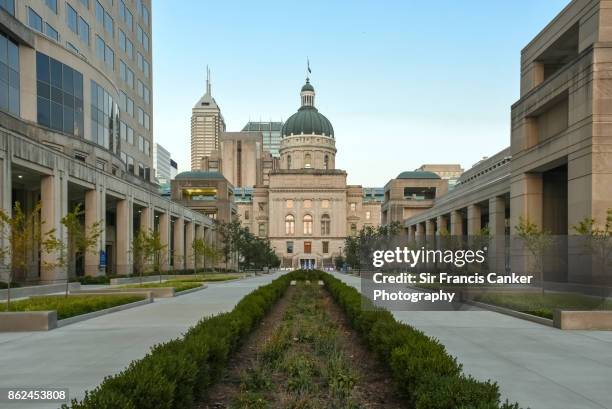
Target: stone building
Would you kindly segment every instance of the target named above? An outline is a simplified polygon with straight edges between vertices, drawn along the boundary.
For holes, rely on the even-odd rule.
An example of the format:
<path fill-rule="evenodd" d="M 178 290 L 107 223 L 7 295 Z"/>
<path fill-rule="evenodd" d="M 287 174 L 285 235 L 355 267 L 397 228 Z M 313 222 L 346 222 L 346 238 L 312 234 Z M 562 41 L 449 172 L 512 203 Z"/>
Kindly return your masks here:
<path fill-rule="evenodd" d="M 346 172 L 335 168 L 336 147 L 334 130 L 330 121 L 315 108 L 315 89 L 308 80 L 301 90 L 301 108 L 283 124 L 278 163 L 268 157 L 268 166 L 262 166 L 260 172 L 269 172 L 248 192 L 251 200 L 239 200 L 238 212 L 243 224 L 256 235 L 269 239 L 284 267 L 330 267 L 335 256 L 343 254 L 344 241 L 347 235 L 356 233 L 365 225 L 378 226 L 380 222 L 380 201 L 366 198 L 362 187 L 347 185 Z"/>
<path fill-rule="evenodd" d="M 610 52 L 612 17 L 606 1 L 592 0 L 573 0 L 521 51 L 521 70 L 520 99 L 511 106 L 511 146 L 480 162 L 463 174 L 454 190 L 436 199 L 432 208 L 404 220 L 404 224 L 410 235 L 434 235 L 447 228 L 454 235 L 472 235 L 486 226 L 493 237 L 510 237 L 522 218 L 559 237 L 571 237 L 575 232 L 571 227 L 586 218 L 595 218 L 597 228 L 606 222 L 606 211 L 612 207 L 612 126 L 609 118 L 612 113 L 611 94 L 612 80 L 609 74 L 612 64 L 612 56 Z M 589 260 L 579 259 L 577 250 L 566 244 L 558 248 L 559 262 L 546 278 L 562 281 L 612 281 L 610 277 L 598 277 L 603 273 L 594 269 L 584 276 Z M 506 248 L 506 268 L 520 268 L 522 261 Z"/>
<path fill-rule="evenodd" d="M 103 2 L 22 0 L 0 2 L 0 64 L 7 76 L 0 79 L 0 157 L 0 205 L 9 215 L 16 201 L 29 212 L 39 201 L 45 229 L 54 229 L 57 236 L 65 241 L 67 233 L 61 222 L 62 217 L 78 203 L 84 210 L 84 224 L 89 225 L 101 221 L 104 229 L 94 251 L 83 256 L 78 271 L 93 276 L 111 272 L 132 273 L 130 243 L 138 230 L 158 230 L 168 250 L 164 268 L 192 266 L 189 254 L 192 238 L 204 235 L 212 226 L 212 219 L 159 196 L 153 180 L 151 151 L 153 140 L 151 74 L 151 2 L 147 0 Z M 57 259 L 59 254 L 35 252 L 26 271 L 17 279 L 27 281 L 52 282 L 66 279 L 66 269 L 46 267 Z"/>

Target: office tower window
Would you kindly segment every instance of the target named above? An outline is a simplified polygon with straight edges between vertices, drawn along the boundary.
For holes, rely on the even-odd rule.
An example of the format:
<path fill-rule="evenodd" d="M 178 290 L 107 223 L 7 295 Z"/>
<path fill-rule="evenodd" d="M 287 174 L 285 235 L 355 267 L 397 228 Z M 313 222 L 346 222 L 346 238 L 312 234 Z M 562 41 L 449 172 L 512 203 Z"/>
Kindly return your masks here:
<path fill-rule="evenodd" d="M 350 205 L 350 209 L 352 212 L 356 211 L 356 204 L 355 202 L 351 202 Z"/>
<path fill-rule="evenodd" d="M 57 14 L 57 0 L 45 0 L 45 4 L 56 14 Z"/>
<path fill-rule="evenodd" d="M 89 0 L 80 0 L 80 2 L 85 8 L 89 9 Z"/>
<path fill-rule="evenodd" d="M 81 73 L 44 54 L 37 52 L 36 70 L 37 74 L 37 120 L 39 124 L 53 129 L 62 132 L 80 137 L 84 137 L 83 94 L 83 77 Z"/>
<path fill-rule="evenodd" d="M 134 168 L 134 159 L 130 156 L 128 156 L 127 159 L 127 168 L 129 173 L 134 174 L 135 169 Z"/>
<path fill-rule="evenodd" d="M 69 29 L 75 33 L 78 33 L 78 16 L 76 11 L 68 4 L 66 4 L 66 22 Z"/>
<path fill-rule="evenodd" d="M 143 136 L 139 135 L 138 138 L 138 145 L 139 151 L 144 152 L 144 140 Z"/>
<path fill-rule="evenodd" d="M 370 211 L 366 211 L 365 216 L 366 220 L 370 220 L 371 218 L 371 213 Z"/>
<path fill-rule="evenodd" d="M 70 50 L 78 54 L 79 52 L 78 48 L 73 45 L 72 43 L 67 41 L 66 43 L 66 47 Z"/>
<path fill-rule="evenodd" d="M 7 11 L 9 14 L 14 16 L 15 14 L 15 1 L 13 0 L 0 0 L 0 7 Z"/>
<path fill-rule="evenodd" d="M 88 23 L 81 17 L 79 17 L 78 26 L 78 34 L 80 39 L 84 44 L 89 45 L 89 36 L 90 28 Z"/>
<path fill-rule="evenodd" d="M 294 245 L 293 241 L 287 241 L 286 244 L 286 250 L 287 254 L 292 254 L 293 252 Z"/>
<path fill-rule="evenodd" d="M 356 235 L 357 233 L 357 225 L 354 223 L 353 222 L 350 226 L 350 230 L 352 235 Z"/>
<path fill-rule="evenodd" d="M 309 254 L 312 252 L 312 242 L 308 241 L 305 241 L 304 244 L 304 253 Z"/>
<path fill-rule="evenodd" d="M 130 59 L 133 59 L 133 45 L 131 41 L 130 41 L 122 30 L 119 30 L 119 45 L 121 50 L 128 55 Z"/>
<path fill-rule="evenodd" d="M 328 254 L 329 252 L 329 242 L 327 241 L 323 241 L 322 244 L 322 250 L 323 254 Z"/>
<path fill-rule="evenodd" d="M 55 41 L 59 41 L 59 34 L 50 24 L 46 23 L 45 24 L 45 34 L 49 37 L 55 40 Z"/>
<path fill-rule="evenodd" d="M 258 236 L 261 237 L 265 237 L 266 233 L 265 223 L 259 223 L 258 228 Z"/>
<path fill-rule="evenodd" d="M 126 6 L 124 0 L 120 0 L 119 3 L 119 15 L 125 24 L 129 29 L 131 31 L 133 31 L 133 16 L 129 9 Z"/>
<path fill-rule="evenodd" d="M 28 25 L 33 29 L 40 32 L 43 32 L 43 24 L 42 19 L 32 8 L 28 8 Z"/>
<path fill-rule="evenodd" d="M 114 69 L 114 51 L 107 44 L 105 47 L 105 53 L 104 60 L 106 64 L 109 68 Z"/>
<path fill-rule="evenodd" d="M 134 87 L 134 74 L 132 70 L 125 64 L 123 60 L 120 60 L 120 77 L 132 90 Z"/>
<path fill-rule="evenodd" d="M 118 145 L 118 107 L 110 94 L 102 87 L 91 79 L 91 114 L 92 118 L 91 123 L 91 140 L 100 145 L 115 152 Z"/>
<path fill-rule="evenodd" d="M 18 116 L 20 113 L 20 95 L 19 64 L 19 46 L 1 33 L 0 34 L 0 70 L 4 74 L 0 76 L 0 109 Z"/>
<path fill-rule="evenodd" d="M 150 144 L 148 140 L 145 140 L 144 143 L 144 150 L 146 155 L 149 156 L 150 156 Z"/>

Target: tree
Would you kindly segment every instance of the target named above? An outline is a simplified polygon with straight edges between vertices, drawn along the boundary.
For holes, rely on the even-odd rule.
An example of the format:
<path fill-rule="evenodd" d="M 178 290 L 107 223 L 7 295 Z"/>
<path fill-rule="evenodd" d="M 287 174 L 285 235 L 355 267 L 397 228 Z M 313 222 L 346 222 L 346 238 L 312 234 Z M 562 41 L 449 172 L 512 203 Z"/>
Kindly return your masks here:
<path fill-rule="evenodd" d="M 198 238 L 193 241 L 192 245 L 194 262 L 194 273 L 197 274 L 198 266 L 200 265 L 200 261 L 202 261 L 202 265 L 205 270 L 205 264 L 206 256 L 208 252 L 208 246 L 204 239 Z"/>
<path fill-rule="evenodd" d="M 56 265 L 59 267 L 67 267 L 66 272 L 66 297 L 68 294 L 69 279 L 76 276 L 76 254 L 80 253 L 84 255 L 88 253 L 94 253 L 97 251 L 99 239 L 103 231 L 102 221 L 98 221 L 88 226 L 84 226 L 81 221 L 84 214 L 80 204 L 77 204 L 72 211 L 67 213 L 61 220 L 61 224 L 66 228 L 67 238 L 67 244 L 61 240 L 53 241 L 49 241 L 47 245 L 54 247 L 58 256 Z M 68 255 L 65 258 L 64 253 Z"/>
<path fill-rule="evenodd" d="M 541 229 L 535 224 L 523 217 L 519 217 L 519 224 L 515 228 L 516 233 L 522 240 L 525 246 L 533 258 L 534 272 L 539 275 L 540 280 L 542 287 L 542 294 L 544 294 L 544 255 L 546 251 L 552 244 L 551 234 L 547 230 Z"/>
<path fill-rule="evenodd" d="M 41 233 L 43 223 L 40 218 L 41 206 L 39 202 L 30 212 L 26 213 L 22 210 L 20 203 L 15 201 L 12 214 L 7 214 L 4 210 L 0 209 L 0 234 L 2 238 L 2 247 L 0 247 L 0 260 L 5 261 L 8 272 L 7 287 L 7 311 L 10 311 L 11 295 L 11 285 L 14 279 L 14 275 L 15 271 L 26 274 L 32 255 L 41 250 L 45 253 L 50 253 L 54 250 L 52 240 L 55 236 L 55 230 L 50 230 L 45 233 Z"/>
<path fill-rule="evenodd" d="M 594 254 L 598 260 L 601 269 L 603 270 L 612 263 L 612 208 L 608 208 L 607 213 L 606 222 L 603 228 L 597 226 L 596 220 L 592 218 L 585 218 L 576 225 L 572 226 L 572 229 L 579 235 L 585 237 L 585 245 L 591 254 Z"/>
<path fill-rule="evenodd" d="M 131 246 L 131 250 L 133 261 L 134 273 L 139 274 L 140 278 L 140 282 L 142 282 L 143 271 L 145 267 L 147 258 L 147 234 L 143 231 L 138 231 L 134 236 L 132 240 Z"/>
<path fill-rule="evenodd" d="M 167 253 L 165 250 L 168 246 L 162 243 L 160 232 L 151 230 L 147 233 L 143 233 L 144 245 L 144 258 L 152 268 L 154 272 L 159 272 L 160 282 L 162 275 L 161 268 L 166 261 Z"/>
<path fill-rule="evenodd" d="M 334 259 L 334 264 L 335 268 L 337 271 L 341 271 L 344 265 L 345 261 L 343 256 L 341 255 L 337 255 Z"/>

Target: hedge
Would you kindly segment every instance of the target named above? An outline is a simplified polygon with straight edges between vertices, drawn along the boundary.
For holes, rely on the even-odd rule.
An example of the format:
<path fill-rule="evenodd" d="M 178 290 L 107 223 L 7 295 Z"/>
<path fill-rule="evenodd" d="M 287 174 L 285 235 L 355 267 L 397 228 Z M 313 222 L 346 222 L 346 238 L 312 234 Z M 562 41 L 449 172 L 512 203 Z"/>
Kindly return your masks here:
<path fill-rule="evenodd" d="M 438 341 L 407 325 L 397 322 L 389 311 L 375 308 L 362 309 L 362 302 L 367 302 L 357 290 L 324 272 L 296 270 L 276 279 L 269 284 L 257 289 L 242 299 L 231 312 L 203 319 L 186 333 L 184 337 L 154 347 L 143 359 L 132 362 L 123 372 L 107 378 L 81 401 L 74 400 L 61 408 L 82 409 L 167 409 L 190 408 L 205 396 L 214 379 L 220 375 L 231 355 L 283 294 L 292 280 L 323 280 L 332 296 L 345 312 L 351 325 L 361 336 L 367 345 L 390 370 L 393 379 L 411 407 L 418 409 L 519 409 L 518 404 L 500 403 L 499 389 L 496 383 L 479 381 L 462 373 L 462 367 Z"/>
<path fill-rule="evenodd" d="M 453 357 L 447 353 L 444 346 L 436 340 L 405 324 L 397 322 L 389 311 L 376 308 L 354 288 L 345 284 L 331 275 L 323 272 L 317 272 L 318 278 L 324 281 L 332 296 L 346 313 L 352 326 L 381 361 L 390 368 L 392 376 L 400 391 L 416 409 L 519 409 L 518 404 L 500 403 L 500 395 L 498 385 L 490 381 L 482 382 L 462 373 L 462 365 Z M 363 303 L 368 303 L 370 308 L 363 309 Z"/>
<path fill-rule="evenodd" d="M 231 354 L 255 327 L 286 290 L 293 276 L 289 274 L 276 279 L 269 284 L 255 290 L 241 300 L 232 311 L 203 319 L 186 333 L 182 339 L 176 339 L 156 346 L 142 359 L 132 362 L 127 368 L 117 375 L 106 377 L 102 383 L 92 391 L 86 392 L 86 396 L 80 401 L 73 399 L 70 406 L 64 404 L 61 408 L 84 409 L 181 409 L 193 407 L 194 403 L 206 396 L 209 387 L 225 367 Z"/>

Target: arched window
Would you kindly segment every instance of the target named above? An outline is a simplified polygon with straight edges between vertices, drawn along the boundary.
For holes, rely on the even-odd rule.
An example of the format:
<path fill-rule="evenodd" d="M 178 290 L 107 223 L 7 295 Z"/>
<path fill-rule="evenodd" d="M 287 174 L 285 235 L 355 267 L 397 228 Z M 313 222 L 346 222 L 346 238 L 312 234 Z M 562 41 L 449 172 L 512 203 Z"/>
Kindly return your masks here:
<path fill-rule="evenodd" d="M 292 163 L 291 159 L 291 155 L 288 155 L 287 158 L 287 169 L 291 169 L 291 163 L 292 165 L 291 161 Z"/>
<path fill-rule="evenodd" d="M 304 235 L 312 235 L 313 219 L 311 215 L 305 215 L 303 219 L 303 231 Z"/>
<path fill-rule="evenodd" d="M 324 169 L 327 170 L 329 169 L 329 157 L 330 156 L 326 155 L 324 157 Z"/>
<path fill-rule="evenodd" d="M 304 157 L 304 168 L 311 168 L 311 156 L 308 152 Z"/>
<path fill-rule="evenodd" d="M 331 225 L 330 216 L 326 214 L 324 214 L 321 218 L 321 235 L 330 235 L 331 231 Z"/>
<path fill-rule="evenodd" d="M 285 229 L 286 235 L 293 235 L 295 232 L 295 219 L 293 215 L 290 214 L 286 216 L 285 221 Z"/>

